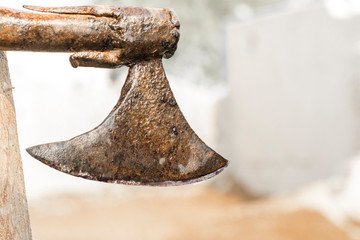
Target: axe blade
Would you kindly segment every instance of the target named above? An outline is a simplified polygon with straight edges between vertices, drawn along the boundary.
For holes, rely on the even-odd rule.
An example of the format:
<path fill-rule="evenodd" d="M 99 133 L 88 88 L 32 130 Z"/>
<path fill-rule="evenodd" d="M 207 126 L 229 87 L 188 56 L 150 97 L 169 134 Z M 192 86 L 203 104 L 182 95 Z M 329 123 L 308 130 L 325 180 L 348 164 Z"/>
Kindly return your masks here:
<path fill-rule="evenodd" d="M 181 112 L 172 93 L 163 68 L 161 58 L 139 62 L 130 67 L 128 75 L 121 92 L 119 101 L 107 117 L 99 126 L 88 132 L 66 141 L 50 143 L 27 148 L 28 153 L 45 164 L 65 173 L 92 180 L 133 185 L 146 185 L 157 186 L 180 185 L 201 181 L 212 177 L 219 173 L 228 165 L 228 161 L 207 146 L 195 133 L 191 128 Z"/>

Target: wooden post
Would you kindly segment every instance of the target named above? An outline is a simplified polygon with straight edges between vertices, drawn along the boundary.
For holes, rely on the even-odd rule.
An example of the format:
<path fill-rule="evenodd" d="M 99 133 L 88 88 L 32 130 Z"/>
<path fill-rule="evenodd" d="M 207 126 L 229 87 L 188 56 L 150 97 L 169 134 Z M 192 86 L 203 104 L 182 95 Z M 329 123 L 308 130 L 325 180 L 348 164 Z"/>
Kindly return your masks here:
<path fill-rule="evenodd" d="M 22 165 L 18 141 L 16 118 L 14 104 L 12 94 L 12 87 L 9 74 L 7 60 L 5 53 L 0 50 L 0 240 L 27 240 L 31 239 L 31 232 L 30 225 L 27 202 L 25 191 Z"/>

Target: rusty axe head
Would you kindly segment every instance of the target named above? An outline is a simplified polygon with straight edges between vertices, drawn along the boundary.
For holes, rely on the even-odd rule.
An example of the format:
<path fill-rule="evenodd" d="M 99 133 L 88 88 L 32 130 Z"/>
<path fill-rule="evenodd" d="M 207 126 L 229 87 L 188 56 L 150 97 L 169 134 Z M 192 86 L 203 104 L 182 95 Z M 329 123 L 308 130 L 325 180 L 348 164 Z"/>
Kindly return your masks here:
<path fill-rule="evenodd" d="M 26 8 L 55 14 L 47 14 L 29 15 L 32 13 L 24 13 L 20 16 L 10 10 L 0 18 L 0 27 L 7 14 L 20 19 L 33 28 L 20 28 L 20 23 L 13 20 L 12 27 L 31 36 L 37 31 L 38 42 L 28 46 L 16 44 L 17 35 L 12 42 L 5 42 L 5 37 L 0 37 L 0 46 L 5 46 L 6 50 L 55 51 L 75 51 L 70 60 L 73 66 L 116 67 L 124 65 L 129 66 L 129 72 L 118 102 L 104 121 L 92 130 L 69 140 L 39 145 L 27 149 L 30 155 L 53 168 L 72 175 L 93 180 L 134 185 L 150 185 L 157 186 L 186 184 L 207 179 L 217 174 L 228 165 L 227 161 L 201 141 L 186 121 L 178 106 L 168 83 L 162 64 L 162 57 L 170 57 L 174 54 L 179 37 L 179 21 L 173 11 L 166 9 L 130 8 L 92 6 L 48 8 L 26 6 Z M 52 33 L 53 41 L 47 41 L 44 31 Z M 99 32 L 107 35 L 98 35 Z M 77 41 L 68 41 L 77 38 Z"/>

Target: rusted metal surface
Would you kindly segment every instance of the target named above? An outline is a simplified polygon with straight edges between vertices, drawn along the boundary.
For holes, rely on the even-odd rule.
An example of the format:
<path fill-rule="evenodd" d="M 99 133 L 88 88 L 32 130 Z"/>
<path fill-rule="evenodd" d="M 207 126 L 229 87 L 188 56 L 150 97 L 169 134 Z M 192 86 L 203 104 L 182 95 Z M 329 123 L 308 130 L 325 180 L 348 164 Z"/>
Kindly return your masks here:
<path fill-rule="evenodd" d="M 130 184 L 159 185 L 174 185 L 206 179 L 221 170 L 227 165 L 227 161 L 220 156 L 203 143 L 194 132 L 184 118 L 171 91 L 162 66 L 161 59 L 153 59 L 148 61 L 143 61 L 130 67 L 128 76 L 121 93 L 120 99 L 112 111 L 102 124 L 91 131 L 67 141 L 41 145 L 26 149 L 30 154 L 46 164 L 64 172 L 90 179 L 102 181 Z"/>
<path fill-rule="evenodd" d="M 131 8 L 88 6 L 86 7 L 71 7 L 53 8 L 29 7 L 29 9 L 62 14 L 33 14 L 4 9 L 0 11 L 0 48 L 9 50 L 46 51 L 76 51 L 71 60 L 73 66 L 112 67 L 129 66 L 129 72 L 118 102 L 106 119 L 95 129 L 69 140 L 35 146 L 27 149 L 31 155 L 46 164 L 63 172 L 88 179 L 101 181 L 134 185 L 152 185 L 157 186 L 178 185 L 200 181 L 212 177 L 221 171 L 228 165 L 227 161 L 203 143 L 190 127 L 179 109 L 168 82 L 162 64 L 162 57 L 170 57 L 174 54 L 179 37 L 180 23 L 173 11 L 165 9 Z"/>
<path fill-rule="evenodd" d="M 131 7 L 94 6 L 48 8 L 31 6 L 24 6 L 28 9 L 59 14 L 52 14 L 31 13 L 0 7 L 0 46 L 1 50 L 56 52 L 76 52 L 70 59 L 73 67 L 82 66 L 113 68 L 131 64 L 141 59 L 162 56 L 169 58 L 174 54 L 179 38 L 179 20 L 173 11 L 169 9 L 162 9 Z"/>

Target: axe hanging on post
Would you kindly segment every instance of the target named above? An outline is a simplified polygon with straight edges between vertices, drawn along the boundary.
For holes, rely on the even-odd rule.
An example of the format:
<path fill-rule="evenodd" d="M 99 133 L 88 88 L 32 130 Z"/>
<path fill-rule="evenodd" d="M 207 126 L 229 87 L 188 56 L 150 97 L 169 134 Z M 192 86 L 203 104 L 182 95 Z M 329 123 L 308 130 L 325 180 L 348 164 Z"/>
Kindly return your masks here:
<path fill-rule="evenodd" d="M 134 185 L 151 185 L 156 186 L 179 185 L 201 181 L 214 176 L 220 172 L 228 165 L 227 161 L 201 141 L 188 124 L 181 112 L 171 90 L 162 65 L 162 57 L 170 58 L 175 52 L 179 38 L 180 23 L 174 12 L 169 9 L 161 9 L 130 7 L 92 6 L 45 8 L 47 7 L 23 6 L 28 9 L 47 13 L 31 13 L 4 8 L 0 8 L 0 50 L 61 52 L 73 52 L 70 58 L 71 66 L 114 68 L 124 66 L 129 66 L 128 76 L 121 91 L 120 99 L 108 116 L 101 124 L 92 130 L 69 140 L 39 145 L 27 149 L 29 154 L 49 166 L 68 174 L 93 180 Z"/>

